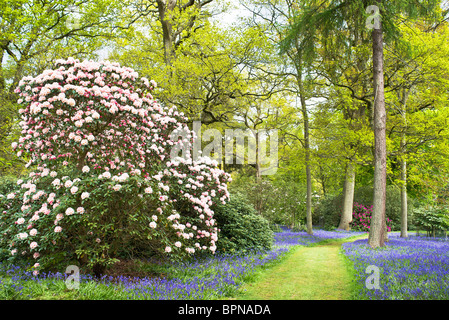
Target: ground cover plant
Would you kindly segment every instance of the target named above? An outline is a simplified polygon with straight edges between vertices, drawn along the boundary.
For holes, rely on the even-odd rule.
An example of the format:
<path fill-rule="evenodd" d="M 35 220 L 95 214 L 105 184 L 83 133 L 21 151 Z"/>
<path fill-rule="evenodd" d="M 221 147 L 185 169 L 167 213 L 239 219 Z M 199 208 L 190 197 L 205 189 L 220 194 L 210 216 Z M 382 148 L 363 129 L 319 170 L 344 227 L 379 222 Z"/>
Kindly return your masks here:
<path fill-rule="evenodd" d="M 60 273 L 42 273 L 38 275 L 33 275 L 32 271 L 26 271 L 22 268 L 11 266 L 1 266 L 0 299 L 60 298 L 77 299 L 130 299 L 134 300 L 143 299 L 157 300 L 200 299 L 212 299 L 230 295 L 235 292 L 241 282 L 259 267 L 266 265 L 279 258 L 287 251 L 283 247 L 267 252 L 256 252 L 252 254 L 238 255 L 218 255 L 205 259 L 159 266 L 159 271 L 163 270 L 163 274 L 157 276 L 151 275 L 147 277 L 117 276 L 111 276 L 105 275 L 99 278 L 86 274 L 80 276 L 79 289 L 67 290 L 66 283 L 67 275 Z"/>
<path fill-rule="evenodd" d="M 368 247 L 367 240 L 359 240 L 342 244 L 343 251 L 353 264 L 355 269 L 355 281 L 357 285 L 357 299 L 397 300 L 395 299 L 428 300 L 448 299 L 449 295 L 449 243 L 446 238 L 430 238 L 417 235 L 413 233 L 407 238 L 400 238 L 397 233 L 391 233 L 386 247 L 373 250 Z M 379 267 L 379 288 L 369 289 L 365 282 L 369 274 L 366 271 L 369 265 Z"/>

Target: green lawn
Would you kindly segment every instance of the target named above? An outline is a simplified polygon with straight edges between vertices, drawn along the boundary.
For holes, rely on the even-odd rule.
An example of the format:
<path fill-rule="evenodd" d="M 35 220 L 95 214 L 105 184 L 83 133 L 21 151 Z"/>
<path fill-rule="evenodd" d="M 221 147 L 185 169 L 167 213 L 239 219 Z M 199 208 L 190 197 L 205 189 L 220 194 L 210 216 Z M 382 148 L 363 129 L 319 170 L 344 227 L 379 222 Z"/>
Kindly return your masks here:
<path fill-rule="evenodd" d="M 235 298 L 240 299 L 257 300 L 261 299 L 270 300 L 347 300 L 352 298 L 353 292 L 351 267 L 344 256 L 340 252 L 341 244 L 345 241 L 353 241 L 354 238 L 347 240 L 335 240 L 308 247 L 298 246 L 297 248 L 293 248 L 291 253 L 281 263 L 276 265 L 260 275 L 256 281 L 245 285 L 242 289 L 240 294 Z M 367 236 L 365 235 L 357 238 L 359 239 Z"/>

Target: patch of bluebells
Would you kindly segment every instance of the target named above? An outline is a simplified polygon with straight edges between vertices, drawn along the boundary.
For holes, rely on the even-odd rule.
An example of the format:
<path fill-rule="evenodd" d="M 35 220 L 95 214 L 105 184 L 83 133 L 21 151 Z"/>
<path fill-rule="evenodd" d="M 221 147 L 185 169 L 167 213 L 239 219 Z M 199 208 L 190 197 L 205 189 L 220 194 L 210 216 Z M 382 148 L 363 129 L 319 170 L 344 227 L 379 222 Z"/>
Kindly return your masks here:
<path fill-rule="evenodd" d="M 120 277 L 104 276 L 96 280 L 92 275 L 80 274 L 80 292 L 87 283 L 117 288 L 119 292 L 115 298 L 137 300 L 137 299 L 164 300 L 193 299 L 191 300 L 211 299 L 229 295 L 239 288 L 242 283 L 242 279 L 252 274 L 259 266 L 263 266 L 279 258 L 289 250 L 285 248 L 275 248 L 267 252 L 256 252 L 244 255 L 218 254 L 205 259 L 198 259 L 170 267 L 182 271 L 182 276 L 176 277 Z M 67 275 L 63 273 L 41 273 L 37 275 L 33 275 L 32 271 L 24 271 L 24 267 L 14 266 L 8 266 L 0 264 L 0 273 L 10 278 L 12 283 L 17 284 L 17 289 L 9 286 L 20 294 L 25 281 L 31 280 L 38 282 L 46 280 L 57 280 L 66 281 Z"/>
<path fill-rule="evenodd" d="M 253 273 L 259 267 L 278 259 L 287 252 L 287 248 L 276 248 L 267 252 L 260 252 L 247 255 L 217 255 L 211 258 L 193 261 L 188 263 L 184 263 L 176 268 L 182 268 L 185 277 L 171 278 L 144 278 L 137 281 L 133 279 L 124 279 L 120 282 L 123 288 L 128 294 L 128 299 L 168 299 L 172 300 L 185 299 L 192 299 L 196 300 L 205 299 L 211 299 L 224 296 L 231 294 L 240 287 L 243 278 Z"/>
<path fill-rule="evenodd" d="M 314 229 L 312 235 L 310 235 L 305 231 L 294 232 L 289 229 L 285 227 L 281 228 L 282 232 L 275 233 L 275 245 L 279 246 L 283 246 L 302 245 L 307 246 L 324 240 L 335 239 L 341 239 L 364 234 L 367 232 L 346 231 L 342 230 L 329 231 L 318 229 Z"/>
<path fill-rule="evenodd" d="M 0 263 L 0 274 L 5 274 L 8 278 L 0 278 L 0 299 L 4 300 L 6 299 L 10 300 L 15 299 L 19 299 L 23 298 L 23 290 L 24 288 L 22 284 L 23 280 L 33 276 L 31 271 L 23 271 L 23 268 L 19 266 L 11 266 L 7 267 Z"/>
<path fill-rule="evenodd" d="M 408 238 L 400 238 L 397 233 L 389 234 L 389 240 L 384 247 L 373 250 L 368 245 L 366 240 L 359 240 L 343 244 L 343 253 L 354 263 L 355 271 L 355 279 L 359 288 L 358 297 L 362 299 L 379 300 L 449 300 L 449 242 L 444 238 L 425 238 L 411 234 Z M 368 289 L 365 283 L 372 273 L 366 273 L 366 269 L 369 265 L 378 266 L 380 275 L 379 288 Z"/>

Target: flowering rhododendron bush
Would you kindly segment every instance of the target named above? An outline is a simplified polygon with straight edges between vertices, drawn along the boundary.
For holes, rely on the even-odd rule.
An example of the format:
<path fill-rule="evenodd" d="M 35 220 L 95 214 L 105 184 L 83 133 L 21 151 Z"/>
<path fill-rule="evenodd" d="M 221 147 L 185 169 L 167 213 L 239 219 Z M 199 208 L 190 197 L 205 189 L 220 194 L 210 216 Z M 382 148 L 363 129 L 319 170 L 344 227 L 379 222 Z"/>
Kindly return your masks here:
<path fill-rule="evenodd" d="M 369 231 L 370 226 L 371 222 L 372 210 L 373 206 L 365 206 L 362 204 L 354 203 L 353 208 L 353 218 L 350 224 L 351 230 L 364 231 Z M 392 220 L 386 217 L 386 224 L 387 232 L 391 231 Z"/>
<path fill-rule="evenodd" d="M 212 209 L 214 203 L 225 203 L 229 197 L 226 185 L 231 177 L 217 167 L 217 163 L 204 156 L 194 161 L 189 156 L 173 157 L 177 150 L 191 146 L 193 135 L 185 123 L 187 119 L 174 108 L 163 107 L 150 95 L 156 84 L 138 75 L 135 71 L 115 63 L 85 61 L 70 59 L 56 61 L 55 69 L 46 71 L 34 78 L 24 77 L 15 91 L 20 94 L 21 137 L 13 146 L 17 153 L 28 161 L 29 177 L 18 181 L 16 191 L 6 195 L 1 199 L 2 209 L 0 227 L 2 231 L 1 246 L 7 246 L 12 258 L 31 259 L 37 270 L 51 266 L 59 261 L 77 260 L 97 270 L 115 262 L 119 251 L 134 246 L 164 253 L 177 258 L 201 252 L 215 252 L 218 233 Z"/>

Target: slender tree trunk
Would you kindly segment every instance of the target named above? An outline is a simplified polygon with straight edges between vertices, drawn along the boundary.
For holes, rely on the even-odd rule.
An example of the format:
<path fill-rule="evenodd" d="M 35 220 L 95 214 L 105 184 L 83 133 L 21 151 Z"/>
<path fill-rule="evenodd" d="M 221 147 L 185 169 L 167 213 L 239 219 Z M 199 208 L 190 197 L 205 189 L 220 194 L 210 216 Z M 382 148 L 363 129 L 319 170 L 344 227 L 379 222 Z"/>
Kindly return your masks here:
<path fill-rule="evenodd" d="M 255 162 L 256 170 L 256 183 L 257 187 L 260 191 L 256 196 L 256 209 L 259 215 L 262 215 L 262 211 L 263 199 L 262 195 L 263 193 L 261 189 L 262 188 L 261 179 L 261 169 L 259 155 L 259 134 L 257 130 L 255 130 L 255 134 L 256 152 L 256 164 Z"/>
<path fill-rule="evenodd" d="M 355 172 L 354 167 L 351 161 L 347 165 L 344 189 L 343 208 L 341 217 L 338 229 L 349 231 L 350 229 L 350 223 L 352 222 L 353 202 L 354 195 L 355 179 Z"/>
<path fill-rule="evenodd" d="M 255 155 L 256 159 L 255 163 L 256 171 L 256 179 L 257 183 L 260 183 L 261 177 L 261 169 L 259 155 L 259 133 L 256 128 L 255 130 L 254 128 L 255 134 L 255 142 L 256 146 Z"/>
<path fill-rule="evenodd" d="M 406 134 L 407 126 L 406 111 L 406 107 L 407 95 L 406 88 L 404 88 L 403 91 L 401 110 L 402 119 L 404 128 L 401 134 L 401 142 L 400 147 L 402 159 L 401 160 L 401 182 L 402 180 L 401 189 L 401 232 L 400 237 L 404 238 L 408 237 L 408 215 L 407 192 L 407 165 L 405 151 L 406 153 Z"/>
<path fill-rule="evenodd" d="M 4 57 L 5 49 L 3 49 L 0 45 L 0 91 L 3 95 L 3 90 L 5 90 L 6 86 L 5 78 L 4 76 L 3 61 Z M 1 41 L 0 44 L 1 46 Z"/>
<path fill-rule="evenodd" d="M 379 28 L 374 28 L 372 32 L 373 48 L 373 63 L 374 101 L 374 137 L 375 141 L 374 148 L 374 184 L 373 209 L 369 235 L 368 244 L 373 248 L 381 247 L 385 245 L 386 234 L 385 225 L 386 183 L 386 116 L 384 92 L 383 53 L 383 44 L 382 25 L 381 22 Z M 380 8 L 381 1 L 379 0 L 376 2 Z"/>
<path fill-rule="evenodd" d="M 298 42 L 296 48 L 298 51 L 297 55 L 296 68 L 297 73 L 296 78 L 298 87 L 301 106 L 301 111 L 303 116 L 304 134 L 305 163 L 306 175 L 306 216 L 307 234 L 313 234 L 312 215 L 312 179 L 311 175 L 310 154 L 309 120 L 307 110 L 305 94 L 302 78 L 303 71 L 302 68 L 302 54 L 301 50 L 298 46 Z"/>
<path fill-rule="evenodd" d="M 307 189 L 306 210 L 307 234 L 313 234 L 312 223 L 312 188 L 310 161 L 310 154 L 307 150 L 306 153 L 306 171 Z"/>
<path fill-rule="evenodd" d="M 309 122 L 306 104 L 304 93 L 300 94 L 302 116 L 303 114 L 304 130 L 304 138 L 305 156 L 306 178 L 307 191 L 306 196 L 306 214 L 307 234 L 313 234 L 312 221 L 312 180 L 311 176 L 310 155 L 310 147 L 309 126 Z M 302 80 L 299 81 L 300 92 L 303 92 Z"/>
<path fill-rule="evenodd" d="M 404 238 L 408 237 L 408 220 L 407 222 L 408 216 L 407 194 L 406 177 L 406 161 L 404 158 L 401 163 L 401 178 L 402 182 L 401 189 L 401 231 L 400 235 L 403 239 Z"/>

